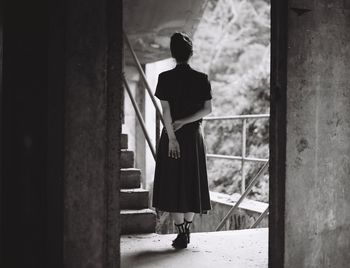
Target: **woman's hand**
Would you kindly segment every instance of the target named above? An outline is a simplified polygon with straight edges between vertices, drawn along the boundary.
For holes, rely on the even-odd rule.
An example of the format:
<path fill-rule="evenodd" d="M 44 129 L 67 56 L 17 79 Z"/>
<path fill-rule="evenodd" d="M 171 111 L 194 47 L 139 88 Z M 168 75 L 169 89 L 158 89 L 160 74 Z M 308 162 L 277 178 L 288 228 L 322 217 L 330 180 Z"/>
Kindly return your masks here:
<path fill-rule="evenodd" d="M 168 156 L 176 159 L 180 158 L 180 147 L 178 142 L 176 138 L 174 139 L 170 139 L 169 141 L 169 145 Z"/>
<path fill-rule="evenodd" d="M 172 123 L 172 128 L 173 126 L 174 132 L 175 132 L 181 128 L 184 124 L 185 123 L 180 120 L 177 120 Z"/>

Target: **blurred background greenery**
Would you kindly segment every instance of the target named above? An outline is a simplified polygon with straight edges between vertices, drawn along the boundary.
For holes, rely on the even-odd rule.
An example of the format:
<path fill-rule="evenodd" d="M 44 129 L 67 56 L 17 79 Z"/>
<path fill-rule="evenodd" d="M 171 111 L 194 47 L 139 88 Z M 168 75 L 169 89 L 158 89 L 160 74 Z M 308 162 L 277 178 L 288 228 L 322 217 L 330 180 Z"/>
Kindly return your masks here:
<path fill-rule="evenodd" d="M 254 114 L 269 114 L 270 58 L 270 1 L 260 0 L 209 0 L 203 17 L 193 38 L 194 52 L 191 63 L 195 68 L 208 74 L 212 85 L 213 105 L 213 113 L 209 116 L 220 116 Z M 208 153 L 241 156 L 241 136 L 242 120 L 225 120 L 223 121 L 210 121 L 204 123 L 204 131 Z M 228 194 L 240 193 L 241 181 L 241 162 L 236 160 L 208 159 L 209 190 Z M 262 158 L 269 158 L 269 132 L 268 119 L 247 120 L 247 156 Z M 249 198 L 260 201 L 268 202 L 268 175 L 265 175 L 253 189 Z M 262 164 L 261 163 L 245 162 L 246 186 Z"/>

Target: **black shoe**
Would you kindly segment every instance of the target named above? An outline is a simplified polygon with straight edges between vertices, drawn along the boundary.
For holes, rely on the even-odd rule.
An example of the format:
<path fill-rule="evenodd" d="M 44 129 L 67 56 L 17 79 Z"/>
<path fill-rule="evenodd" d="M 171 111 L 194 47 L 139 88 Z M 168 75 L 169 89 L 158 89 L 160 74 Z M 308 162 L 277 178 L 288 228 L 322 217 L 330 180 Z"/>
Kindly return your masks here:
<path fill-rule="evenodd" d="M 186 233 L 179 233 L 176 238 L 176 239 L 173 240 L 172 246 L 177 249 L 180 249 L 187 248 L 187 237 Z"/>
<path fill-rule="evenodd" d="M 178 229 L 178 234 L 175 240 L 173 240 L 172 246 L 177 249 L 180 249 L 187 248 L 187 240 L 188 242 L 187 236 L 184 225 L 186 224 L 184 223 L 180 224 L 175 224 L 175 225 Z"/>

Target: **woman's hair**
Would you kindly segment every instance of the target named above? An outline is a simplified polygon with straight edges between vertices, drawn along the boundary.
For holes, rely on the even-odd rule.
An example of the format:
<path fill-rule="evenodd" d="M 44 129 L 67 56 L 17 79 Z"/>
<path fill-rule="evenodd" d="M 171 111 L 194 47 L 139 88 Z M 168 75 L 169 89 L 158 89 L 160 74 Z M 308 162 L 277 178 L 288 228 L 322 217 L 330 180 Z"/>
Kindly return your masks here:
<path fill-rule="evenodd" d="M 176 32 L 171 36 L 170 47 L 171 53 L 173 58 L 175 58 L 177 62 L 187 62 L 192 55 L 193 53 L 193 47 L 192 42 L 188 35 L 184 33 Z"/>

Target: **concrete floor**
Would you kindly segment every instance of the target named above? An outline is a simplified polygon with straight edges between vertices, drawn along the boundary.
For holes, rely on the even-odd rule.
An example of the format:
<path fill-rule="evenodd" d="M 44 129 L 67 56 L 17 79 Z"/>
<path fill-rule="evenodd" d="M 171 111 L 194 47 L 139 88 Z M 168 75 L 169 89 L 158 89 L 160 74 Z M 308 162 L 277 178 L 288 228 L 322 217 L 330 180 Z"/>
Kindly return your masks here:
<path fill-rule="evenodd" d="M 176 234 L 161 235 L 157 234 L 125 235 L 121 236 L 121 268 L 134 268 L 145 267 L 160 268 L 164 267 L 169 268 L 220 268 L 224 267 L 239 268 L 245 268 L 256 267 L 263 268 L 268 266 L 268 228 L 261 228 L 260 229 L 229 231 L 198 233 L 191 233 L 191 242 L 186 249 L 180 250 L 176 250 L 171 247 L 171 242 L 176 236 Z"/>

